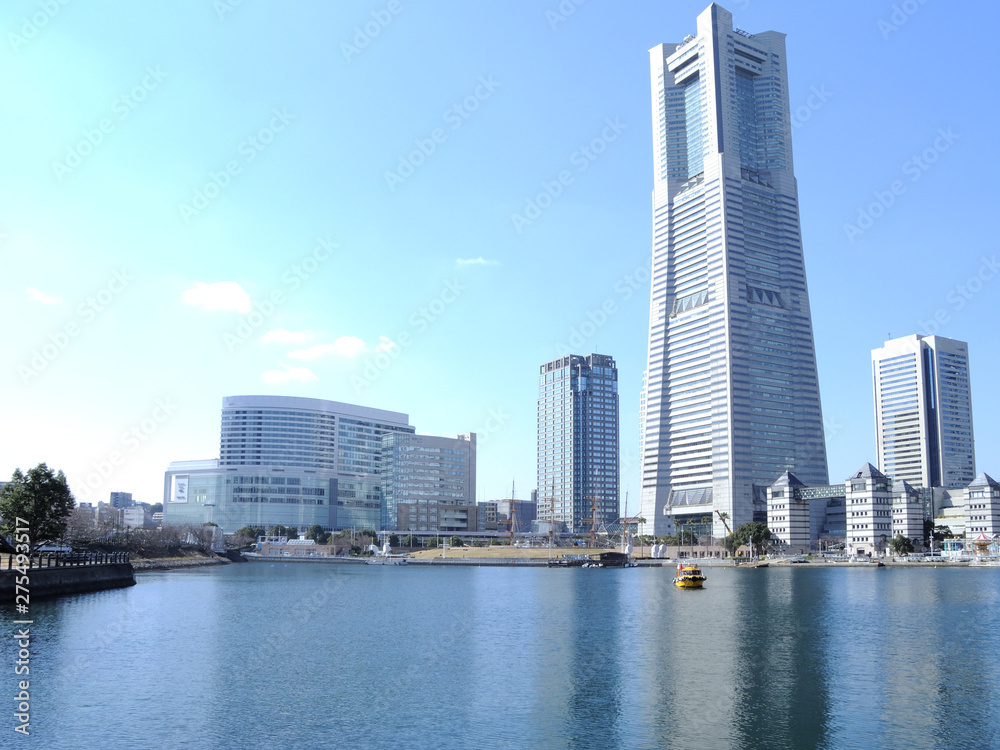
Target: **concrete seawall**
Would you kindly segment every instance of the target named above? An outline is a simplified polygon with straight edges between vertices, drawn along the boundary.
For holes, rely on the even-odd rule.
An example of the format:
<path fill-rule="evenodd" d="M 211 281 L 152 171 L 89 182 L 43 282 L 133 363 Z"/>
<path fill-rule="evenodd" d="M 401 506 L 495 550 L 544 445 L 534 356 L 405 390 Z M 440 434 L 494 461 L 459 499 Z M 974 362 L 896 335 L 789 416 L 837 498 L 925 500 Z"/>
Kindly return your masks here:
<path fill-rule="evenodd" d="M 27 571 L 29 580 L 27 588 L 32 599 L 80 593 L 135 585 L 135 577 L 131 563 L 112 563 L 106 564 L 51 568 L 33 568 Z M 15 603 L 16 579 L 22 574 L 15 570 L 1 570 L 0 575 L 0 601 L 6 604 Z"/>

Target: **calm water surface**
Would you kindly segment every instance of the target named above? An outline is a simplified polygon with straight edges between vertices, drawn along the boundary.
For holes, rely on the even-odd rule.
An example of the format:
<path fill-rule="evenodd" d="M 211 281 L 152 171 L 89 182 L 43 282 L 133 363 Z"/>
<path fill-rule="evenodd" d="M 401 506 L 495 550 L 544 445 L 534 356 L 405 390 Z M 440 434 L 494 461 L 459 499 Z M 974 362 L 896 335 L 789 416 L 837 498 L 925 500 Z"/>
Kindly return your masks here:
<path fill-rule="evenodd" d="M 32 605 L 31 737 L 14 734 L 12 717 L 0 721 L 0 747 L 53 748 L 617 748 L 864 748 L 1000 747 L 1000 569 L 710 569 L 703 591 L 679 591 L 670 586 L 671 568 L 619 570 L 406 567 L 251 563 L 224 567 L 140 574 L 136 587 Z M 0 688 L 11 707 L 15 693 L 13 612 L 0 612 Z"/>

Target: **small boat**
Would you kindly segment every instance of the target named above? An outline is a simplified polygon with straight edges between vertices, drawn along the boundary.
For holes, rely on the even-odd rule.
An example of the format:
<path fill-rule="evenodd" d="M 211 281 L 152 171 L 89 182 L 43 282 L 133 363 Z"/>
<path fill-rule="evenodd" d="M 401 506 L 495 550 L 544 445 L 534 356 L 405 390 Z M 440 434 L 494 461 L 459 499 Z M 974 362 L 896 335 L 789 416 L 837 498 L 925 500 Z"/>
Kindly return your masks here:
<path fill-rule="evenodd" d="M 408 563 L 405 555 L 398 556 L 392 555 L 380 556 L 374 556 L 364 561 L 369 565 L 407 565 Z"/>
<path fill-rule="evenodd" d="M 703 584 L 706 579 L 699 567 L 687 565 L 678 564 L 676 577 L 673 579 L 673 583 L 679 588 L 702 588 Z"/>
<path fill-rule="evenodd" d="M 409 556 L 405 554 L 392 554 L 390 545 L 385 537 L 380 551 L 375 545 L 371 545 L 371 551 L 375 554 L 364 562 L 369 565 L 408 565 L 407 559 Z"/>

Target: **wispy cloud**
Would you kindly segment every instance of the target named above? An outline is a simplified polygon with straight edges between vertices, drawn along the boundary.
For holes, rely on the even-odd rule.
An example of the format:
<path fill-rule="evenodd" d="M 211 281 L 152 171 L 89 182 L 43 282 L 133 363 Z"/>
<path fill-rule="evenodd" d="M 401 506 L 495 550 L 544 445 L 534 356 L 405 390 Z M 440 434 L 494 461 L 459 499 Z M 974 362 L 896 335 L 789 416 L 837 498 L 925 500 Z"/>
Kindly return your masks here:
<path fill-rule="evenodd" d="M 313 360 L 332 355 L 349 358 L 353 358 L 367 350 L 367 346 L 362 339 L 352 336 L 342 336 L 332 343 L 322 344 L 316 344 L 308 348 L 293 350 L 286 355 L 291 359 L 306 360 Z"/>
<path fill-rule="evenodd" d="M 186 304 L 202 308 L 209 311 L 222 310 L 229 310 L 244 314 L 250 313 L 252 306 L 250 296 L 241 286 L 238 282 L 224 282 L 206 283 L 195 281 L 193 287 L 182 292 L 182 301 Z"/>
<path fill-rule="evenodd" d="M 499 261 L 485 259 L 481 256 L 474 258 L 465 258 L 467 259 L 460 258 L 455 261 L 457 267 L 471 266 L 475 265 L 488 266 L 495 266 L 500 265 Z"/>
<path fill-rule="evenodd" d="M 50 296 L 32 287 L 26 287 L 29 297 L 34 301 L 47 305 L 54 305 L 63 303 L 63 299 Z"/>
<path fill-rule="evenodd" d="M 316 339 L 316 334 L 312 330 L 294 331 L 280 328 L 271 331 L 265 332 L 261 338 L 261 343 L 265 344 L 270 343 L 293 344 L 306 344 L 311 342 Z"/>
<path fill-rule="evenodd" d="M 293 381 L 297 382 L 306 383 L 320 380 L 310 369 L 303 367 L 290 367 L 283 363 L 279 363 L 283 369 L 274 369 L 266 371 L 261 375 L 261 379 L 264 383 L 271 384 L 286 384 Z"/>

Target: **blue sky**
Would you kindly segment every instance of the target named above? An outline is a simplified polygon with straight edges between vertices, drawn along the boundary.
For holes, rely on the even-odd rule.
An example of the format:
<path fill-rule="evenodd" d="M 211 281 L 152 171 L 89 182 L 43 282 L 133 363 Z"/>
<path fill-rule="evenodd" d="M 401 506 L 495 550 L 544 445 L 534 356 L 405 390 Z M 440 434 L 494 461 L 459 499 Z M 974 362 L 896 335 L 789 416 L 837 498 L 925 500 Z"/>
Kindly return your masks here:
<path fill-rule="evenodd" d="M 420 433 L 479 432 L 479 500 L 534 489 L 536 367 L 568 350 L 613 355 L 620 372 L 623 489 L 638 508 L 638 396 L 646 353 L 652 171 L 648 48 L 692 34 L 704 0 L 434 3 L 403 0 L 347 3 L 189 0 L 157 3 L 10 0 L 0 11 L 2 162 L 0 173 L 0 313 L 4 322 L 0 475 L 44 461 L 66 471 L 78 500 L 97 502 L 118 489 L 157 503 L 168 462 L 217 456 L 221 398 L 237 394 L 283 394 L 338 400 L 405 412 Z M 982 3 L 973 15 L 940 1 L 822 3 L 735 0 L 726 6 L 748 32 L 776 29 L 787 34 L 795 161 L 832 480 L 840 480 L 875 456 L 870 351 L 891 336 L 933 332 L 970 342 L 978 469 L 1000 474 L 995 329 L 999 283 L 994 229 L 997 99 L 983 87 L 995 65 L 996 6 Z M 546 190 L 556 197 L 529 211 L 529 202 Z"/>

